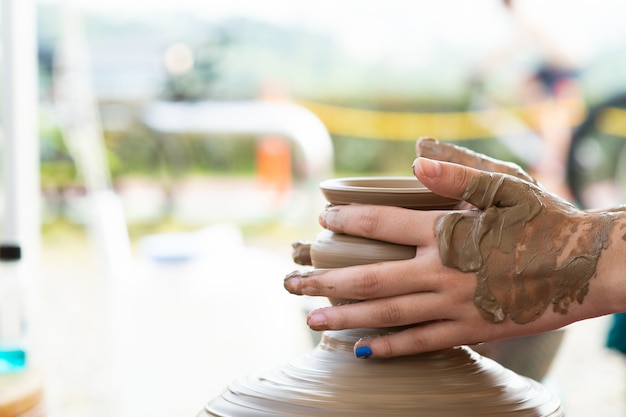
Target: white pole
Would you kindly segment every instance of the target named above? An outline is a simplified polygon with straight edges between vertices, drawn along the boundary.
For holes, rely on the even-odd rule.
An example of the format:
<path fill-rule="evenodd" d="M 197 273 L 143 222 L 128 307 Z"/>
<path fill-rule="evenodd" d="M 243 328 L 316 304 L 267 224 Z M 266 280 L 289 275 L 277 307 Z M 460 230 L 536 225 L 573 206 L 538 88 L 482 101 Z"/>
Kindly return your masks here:
<path fill-rule="evenodd" d="M 103 260 L 103 271 L 109 276 L 123 273 L 131 260 L 132 254 L 125 216 L 121 202 L 112 189 L 97 101 L 90 76 L 88 46 L 84 31 L 81 13 L 70 1 L 62 2 L 61 24 L 62 29 L 56 56 L 54 72 L 55 96 L 55 109 L 65 142 L 83 178 L 87 189 L 88 222 L 88 230 L 95 244 L 98 257 Z"/>
<path fill-rule="evenodd" d="M 4 215 L 2 240 L 20 244 L 23 248 L 24 263 L 30 263 L 38 256 L 40 239 L 40 202 L 38 124 L 36 21 L 35 1 L 2 0 L 1 20 L 2 48 L 1 82 L 2 96 L 1 123 L 3 134 L 3 176 L 2 181 L 5 191 Z"/>

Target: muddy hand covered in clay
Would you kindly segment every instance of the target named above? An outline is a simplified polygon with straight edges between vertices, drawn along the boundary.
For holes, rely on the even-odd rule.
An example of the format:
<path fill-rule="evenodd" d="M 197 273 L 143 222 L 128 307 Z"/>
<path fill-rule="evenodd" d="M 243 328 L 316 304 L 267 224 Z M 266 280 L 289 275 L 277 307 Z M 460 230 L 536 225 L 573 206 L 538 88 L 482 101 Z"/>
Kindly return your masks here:
<path fill-rule="evenodd" d="M 625 244 L 626 218 L 623 211 L 585 212 L 543 189 L 516 165 L 491 159 L 463 148 L 426 139 L 418 141 L 414 173 L 423 184 L 439 195 L 464 200 L 465 210 L 410 210 L 393 207 L 350 205 L 329 207 L 320 214 L 320 224 L 329 231 L 417 247 L 416 255 L 411 259 L 347 268 L 308 276 L 290 275 L 285 281 L 285 288 L 295 294 L 322 296 L 363 301 L 354 305 L 316 309 L 308 315 L 307 322 L 314 330 L 334 330 L 363 327 L 410 326 L 401 332 L 367 341 L 375 357 L 397 356 L 458 345 L 524 335 L 555 329 L 575 321 L 620 311 L 623 305 L 619 291 L 609 290 L 620 281 L 615 264 L 622 263 L 620 253 Z"/>
<path fill-rule="evenodd" d="M 582 303 L 589 290 L 589 281 L 594 276 L 599 256 L 608 243 L 609 232 L 616 218 L 614 213 L 591 214 L 580 211 L 565 201 L 546 193 L 539 187 L 510 176 L 485 172 L 472 181 L 461 198 L 477 207 L 478 211 L 450 213 L 440 218 L 436 225 L 436 232 L 442 264 L 468 272 L 476 272 L 478 283 L 474 300 L 487 319 L 498 323 L 508 315 L 515 323 L 522 324 L 535 320 L 551 305 L 555 312 L 567 313 L 572 303 Z"/>
<path fill-rule="evenodd" d="M 436 232 L 442 264 L 468 272 L 476 272 L 478 280 L 474 301 L 488 321 L 501 322 L 508 314 L 515 323 L 522 324 L 535 320 L 551 305 L 555 312 L 566 313 L 572 303 L 582 303 L 589 288 L 589 281 L 594 275 L 601 251 L 606 247 L 610 229 L 616 217 L 613 213 L 588 213 L 578 210 L 574 206 L 537 186 L 535 180 L 517 165 L 496 160 L 457 146 L 444 144 L 429 138 L 418 141 L 418 153 L 426 157 L 456 163 L 485 171 L 470 183 L 461 198 L 480 211 L 470 213 L 451 213 L 441 218 L 436 225 Z"/>

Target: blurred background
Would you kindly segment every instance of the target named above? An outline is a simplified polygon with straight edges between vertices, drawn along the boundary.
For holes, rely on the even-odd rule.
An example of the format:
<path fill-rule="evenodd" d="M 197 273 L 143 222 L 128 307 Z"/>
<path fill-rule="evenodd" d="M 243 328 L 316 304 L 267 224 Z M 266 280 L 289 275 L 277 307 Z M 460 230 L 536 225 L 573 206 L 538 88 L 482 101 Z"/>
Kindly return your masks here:
<path fill-rule="evenodd" d="M 291 260 L 291 242 L 312 239 L 319 230 L 316 217 L 325 204 L 316 186 L 320 180 L 336 176 L 409 175 L 417 137 L 429 136 L 522 165 L 550 189 L 586 209 L 623 203 L 626 109 L 626 4 L 618 0 L 519 0 L 511 4 L 501 0 L 377 0 L 155 1 L 38 0 L 30 13 L 36 46 L 36 145 L 37 199 L 5 210 L 1 222 L 6 240 L 16 217 L 36 224 L 36 238 L 27 241 L 34 303 L 32 360 L 42 377 L 47 416 L 192 415 L 236 377 L 307 352 L 313 345 L 303 317 L 313 301 L 285 295 L 281 278 L 296 267 Z M 544 382 L 562 398 L 568 416 L 626 415 L 625 371 L 622 354 L 605 346 L 614 318 L 606 317 L 570 326 Z M 10 136 L 4 135 L 3 201 L 11 207 L 9 188 L 25 186 L 12 170 Z M 11 2 L 4 0 L 4 15 Z"/>

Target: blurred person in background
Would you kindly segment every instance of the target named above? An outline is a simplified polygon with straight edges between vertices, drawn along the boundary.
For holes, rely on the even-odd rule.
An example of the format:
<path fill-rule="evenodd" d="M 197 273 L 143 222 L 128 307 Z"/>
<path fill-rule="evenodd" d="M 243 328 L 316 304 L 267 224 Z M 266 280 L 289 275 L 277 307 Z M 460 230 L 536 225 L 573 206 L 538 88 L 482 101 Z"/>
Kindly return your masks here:
<path fill-rule="evenodd" d="M 578 79 L 580 68 L 577 57 L 558 42 L 543 28 L 536 24 L 520 10 L 520 4 L 514 0 L 501 0 L 511 28 L 511 36 L 497 49 L 484 58 L 475 70 L 471 77 L 473 83 L 481 84 L 508 66 L 516 66 L 523 69 L 515 94 L 523 105 L 531 106 L 538 105 L 535 112 L 531 110 L 529 124 L 534 127 L 542 141 L 541 151 L 536 163 L 527 168 L 547 190 L 557 193 L 569 199 L 570 193 L 565 183 L 566 156 L 571 137 L 572 128 L 580 119 L 583 112 L 582 90 Z"/>

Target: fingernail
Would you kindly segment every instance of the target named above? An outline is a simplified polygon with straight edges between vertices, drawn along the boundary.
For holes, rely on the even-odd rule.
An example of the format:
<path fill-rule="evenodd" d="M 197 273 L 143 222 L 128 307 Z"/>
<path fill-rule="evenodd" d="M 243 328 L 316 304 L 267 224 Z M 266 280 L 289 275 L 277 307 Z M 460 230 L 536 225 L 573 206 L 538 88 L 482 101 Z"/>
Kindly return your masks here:
<path fill-rule="evenodd" d="M 297 294 L 298 292 L 298 288 L 300 284 L 300 280 L 299 276 L 295 275 L 295 277 L 292 272 L 291 274 L 287 275 L 284 280 L 284 288 L 288 291 L 293 294 Z"/>
<path fill-rule="evenodd" d="M 322 227 L 326 228 L 326 222 L 327 210 L 324 210 L 324 211 L 320 213 L 318 221 Z"/>
<path fill-rule="evenodd" d="M 293 294 L 300 295 L 304 295 L 303 289 L 302 285 L 307 277 L 321 273 L 317 270 L 295 270 L 285 276 L 284 281 L 284 288 L 288 291 Z"/>
<path fill-rule="evenodd" d="M 440 142 L 432 138 L 421 138 L 418 143 L 419 151 L 420 156 L 424 156 L 425 154 L 432 155 L 437 155 L 441 154 Z"/>
<path fill-rule="evenodd" d="M 439 161 L 437 161 L 421 157 L 415 160 L 413 168 L 416 175 L 422 175 L 428 177 L 437 177 L 441 175 L 441 165 Z"/>
<path fill-rule="evenodd" d="M 312 296 L 321 295 L 322 287 L 318 281 L 310 278 L 324 274 L 329 270 L 324 268 L 316 268 L 318 269 L 300 270 L 296 270 L 286 275 L 284 279 L 284 288 L 292 294 L 301 295 L 308 295 Z M 333 289 L 331 287 L 327 289 Z"/>
<path fill-rule="evenodd" d="M 334 214 L 338 207 L 330 205 L 332 206 L 327 206 L 324 211 L 320 213 L 319 218 L 319 222 L 322 227 L 327 228 L 329 222 L 333 222 L 332 221 Z"/>
<path fill-rule="evenodd" d="M 308 316 L 307 323 L 310 327 L 317 327 L 322 326 L 327 324 L 327 317 L 322 313 L 318 311 L 317 312 L 313 312 Z"/>
<path fill-rule="evenodd" d="M 354 352 L 356 357 L 359 358 L 367 358 L 372 355 L 372 351 L 370 347 L 368 346 L 360 346 L 356 348 Z"/>

